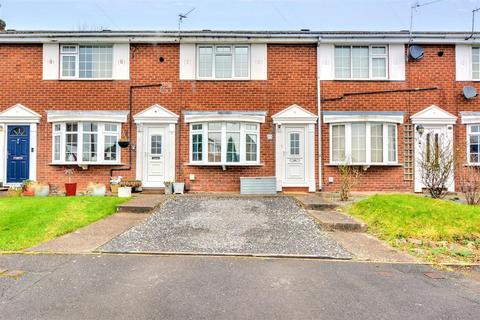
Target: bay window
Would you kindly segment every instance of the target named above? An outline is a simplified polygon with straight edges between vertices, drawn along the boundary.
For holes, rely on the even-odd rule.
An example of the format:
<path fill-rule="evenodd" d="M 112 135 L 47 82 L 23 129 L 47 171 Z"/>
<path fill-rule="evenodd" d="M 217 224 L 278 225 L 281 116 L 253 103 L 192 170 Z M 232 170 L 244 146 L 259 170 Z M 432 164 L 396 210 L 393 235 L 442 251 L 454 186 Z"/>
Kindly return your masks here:
<path fill-rule="evenodd" d="M 249 79 L 249 74 L 250 54 L 248 45 L 199 45 L 197 48 L 197 74 L 199 79 Z"/>
<path fill-rule="evenodd" d="M 388 47 L 385 45 L 359 46 L 343 46 L 335 46 L 334 62 L 335 66 L 335 78 L 338 79 L 388 79 Z"/>
<path fill-rule="evenodd" d="M 113 45 L 79 45 L 69 44 L 69 45 L 60 45 L 60 55 L 61 79 L 112 79 L 113 75 Z"/>
<path fill-rule="evenodd" d="M 259 125 L 250 123 L 221 121 L 214 122 L 196 123 L 190 124 L 190 160 L 191 164 L 208 165 L 216 164 L 221 165 L 231 165 L 259 164 Z"/>
<path fill-rule="evenodd" d="M 330 125 L 330 158 L 332 164 L 341 164 L 346 163 L 355 165 L 385 165 L 397 163 L 397 124 L 374 122 L 353 122 L 351 123 L 336 123 Z"/>
<path fill-rule="evenodd" d="M 480 124 L 472 124 L 467 126 L 467 141 L 468 145 L 467 147 L 468 159 L 468 163 L 471 164 L 476 165 L 480 165 Z"/>
<path fill-rule="evenodd" d="M 88 122 L 61 122 L 57 123 L 53 123 L 53 138 L 52 159 L 54 164 L 119 164 L 120 158 L 118 143 L 120 132 L 120 124 L 116 123 Z"/>

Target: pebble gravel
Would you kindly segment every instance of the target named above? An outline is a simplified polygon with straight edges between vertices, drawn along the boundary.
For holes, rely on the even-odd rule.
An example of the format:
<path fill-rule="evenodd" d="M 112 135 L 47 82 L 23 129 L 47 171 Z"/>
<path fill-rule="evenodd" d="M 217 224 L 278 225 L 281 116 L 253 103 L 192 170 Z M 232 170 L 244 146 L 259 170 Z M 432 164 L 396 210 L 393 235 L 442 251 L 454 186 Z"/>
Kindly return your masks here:
<path fill-rule="evenodd" d="M 160 207 L 148 219 L 115 238 L 98 249 L 103 252 L 136 252 L 169 253 L 230 254 L 253 255 L 281 255 L 310 256 L 328 258 L 350 259 L 351 255 L 324 232 L 320 228 L 310 216 L 291 197 L 254 197 L 250 198 L 238 197 L 217 198 L 213 197 L 178 197 L 167 201 Z"/>

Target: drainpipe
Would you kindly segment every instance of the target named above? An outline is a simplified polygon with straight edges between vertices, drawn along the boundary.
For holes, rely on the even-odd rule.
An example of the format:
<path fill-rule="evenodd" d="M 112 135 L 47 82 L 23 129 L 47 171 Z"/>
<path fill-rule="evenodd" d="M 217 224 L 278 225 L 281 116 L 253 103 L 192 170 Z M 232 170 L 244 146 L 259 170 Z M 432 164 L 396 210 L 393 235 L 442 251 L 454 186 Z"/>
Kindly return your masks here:
<path fill-rule="evenodd" d="M 319 37 L 317 45 L 317 73 L 316 71 L 317 77 L 317 108 L 318 120 L 317 118 L 318 124 L 318 151 L 319 165 L 318 169 L 319 185 L 318 184 L 319 190 L 322 190 L 323 186 L 322 180 L 323 176 L 322 171 L 322 136 L 321 131 L 322 127 L 321 112 L 321 91 L 320 68 L 320 60 L 319 49 L 321 37 Z"/>
<path fill-rule="evenodd" d="M 110 177 L 112 177 L 114 171 L 131 171 L 132 167 L 132 154 L 133 144 L 132 140 L 133 122 L 133 97 L 134 89 L 146 88 L 157 87 L 161 88 L 164 85 L 161 83 L 157 84 L 153 84 L 135 85 L 129 87 L 129 134 L 128 139 L 130 142 L 128 147 L 129 149 L 129 163 L 128 167 L 118 168 L 114 168 L 110 169 Z"/>

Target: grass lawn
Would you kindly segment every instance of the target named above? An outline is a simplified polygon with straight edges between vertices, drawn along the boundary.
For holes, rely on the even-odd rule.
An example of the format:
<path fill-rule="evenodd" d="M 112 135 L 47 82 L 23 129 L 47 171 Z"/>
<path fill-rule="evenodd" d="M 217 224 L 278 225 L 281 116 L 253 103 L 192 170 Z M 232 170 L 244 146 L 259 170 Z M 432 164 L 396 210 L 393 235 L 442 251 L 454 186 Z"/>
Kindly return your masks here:
<path fill-rule="evenodd" d="M 349 214 L 357 217 L 368 223 L 370 232 L 393 245 L 429 261 L 436 262 L 480 262 L 480 207 L 469 206 L 446 200 L 435 200 L 421 196 L 400 194 L 392 195 L 376 195 L 352 205 L 349 210 Z"/>
<path fill-rule="evenodd" d="M 19 250 L 31 247 L 43 242 L 73 231 L 114 213 L 117 205 L 128 200 L 115 197 L 5 197 L 0 199 L 0 250 L 8 251 L 13 250 Z"/>

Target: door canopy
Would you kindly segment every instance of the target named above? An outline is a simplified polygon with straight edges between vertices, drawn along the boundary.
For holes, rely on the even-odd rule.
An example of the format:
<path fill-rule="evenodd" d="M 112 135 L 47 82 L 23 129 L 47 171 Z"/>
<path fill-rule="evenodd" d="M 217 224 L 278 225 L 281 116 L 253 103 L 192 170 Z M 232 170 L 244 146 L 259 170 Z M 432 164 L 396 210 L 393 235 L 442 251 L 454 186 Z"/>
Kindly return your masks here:
<path fill-rule="evenodd" d="M 411 116 L 411 120 L 413 124 L 451 124 L 455 124 L 457 120 L 457 117 L 439 107 L 435 105 L 433 105 Z"/>
<path fill-rule="evenodd" d="M 314 114 L 299 106 L 295 104 L 279 112 L 272 116 L 273 123 L 278 124 L 303 124 L 316 123 L 318 117 Z"/>

